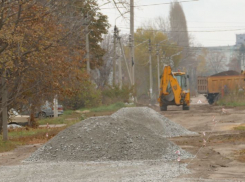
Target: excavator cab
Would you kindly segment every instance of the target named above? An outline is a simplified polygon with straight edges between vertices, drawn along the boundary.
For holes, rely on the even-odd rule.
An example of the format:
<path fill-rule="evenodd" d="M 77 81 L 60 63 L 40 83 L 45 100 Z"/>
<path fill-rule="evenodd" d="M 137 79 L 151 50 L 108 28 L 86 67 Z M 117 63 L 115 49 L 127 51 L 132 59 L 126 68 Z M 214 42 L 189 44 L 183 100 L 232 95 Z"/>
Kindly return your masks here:
<path fill-rule="evenodd" d="M 185 91 L 189 90 L 189 80 L 188 78 L 190 77 L 183 72 L 181 74 L 180 72 L 176 72 L 174 73 L 173 73 L 179 84 L 183 91 L 184 89 Z"/>

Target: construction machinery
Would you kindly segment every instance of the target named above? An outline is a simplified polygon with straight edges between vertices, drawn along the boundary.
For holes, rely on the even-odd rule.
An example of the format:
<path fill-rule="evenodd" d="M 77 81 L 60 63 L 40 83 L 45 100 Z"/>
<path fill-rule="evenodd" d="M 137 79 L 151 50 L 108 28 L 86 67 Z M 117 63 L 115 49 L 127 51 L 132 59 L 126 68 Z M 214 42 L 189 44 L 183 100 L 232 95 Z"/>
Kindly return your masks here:
<path fill-rule="evenodd" d="M 225 95 L 225 94 L 240 90 L 244 90 L 245 86 L 245 72 L 243 71 L 240 73 L 231 70 L 227 71 L 226 71 L 215 74 L 208 77 L 203 77 L 199 76 L 197 80 L 198 92 L 200 94 L 204 94 L 207 99 L 209 104 L 212 104 L 219 100 L 220 97 Z"/>
<path fill-rule="evenodd" d="M 162 111 L 166 111 L 168 105 L 172 105 L 181 106 L 182 104 L 183 110 L 189 110 L 190 108 L 190 92 L 188 86 L 188 80 L 189 76 L 184 72 L 179 72 L 181 71 L 176 72 L 172 72 L 172 70 L 170 66 L 165 66 L 161 77 L 160 88 L 160 92 L 159 96 L 158 101 L 160 105 L 160 110 Z"/>

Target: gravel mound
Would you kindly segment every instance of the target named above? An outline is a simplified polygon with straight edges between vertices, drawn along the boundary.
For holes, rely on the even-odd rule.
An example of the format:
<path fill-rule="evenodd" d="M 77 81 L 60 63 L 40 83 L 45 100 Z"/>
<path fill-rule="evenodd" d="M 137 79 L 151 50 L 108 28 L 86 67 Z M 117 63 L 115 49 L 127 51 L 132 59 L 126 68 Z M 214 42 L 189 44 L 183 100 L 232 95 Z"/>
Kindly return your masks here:
<path fill-rule="evenodd" d="M 129 108 L 123 108 L 110 116 L 116 119 L 123 120 L 124 120 L 136 123 L 137 124 L 143 125 L 149 129 L 156 134 L 160 135 L 164 137 L 172 137 L 185 136 L 189 136 L 198 135 L 198 133 L 190 131 L 178 124 L 174 122 L 173 122 L 159 113 L 150 108 L 146 107 L 133 107 Z"/>
<path fill-rule="evenodd" d="M 190 158 L 192 155 L 178 147 L 178 146 L 152 131 L 153 128 L 149 129 L 151 125 L 147 127 L 131 120 L 121 118 L 120 116 L 114 117 L 106 116 L 108 117 L 95 117 L 84 120 L 62 131 L 34 153 L 26 160 L 29 161 L 83 161 L 116 161 L 139 160 L 153 160 L 160 159 L 168 161 L 178 159 L 174 151 L 180 150 L 182 159 Z M 150 115 L 151 110 L 143 108 Z M 122 111 L 128 111 L 128 109 L 123 109 Z M 134 108 L 128 108 L 131 109 L 138 111 Z M 120 114 L 120 110 L 117 114 Z M 176 131 L 172 129 L 170 131 Z"/>

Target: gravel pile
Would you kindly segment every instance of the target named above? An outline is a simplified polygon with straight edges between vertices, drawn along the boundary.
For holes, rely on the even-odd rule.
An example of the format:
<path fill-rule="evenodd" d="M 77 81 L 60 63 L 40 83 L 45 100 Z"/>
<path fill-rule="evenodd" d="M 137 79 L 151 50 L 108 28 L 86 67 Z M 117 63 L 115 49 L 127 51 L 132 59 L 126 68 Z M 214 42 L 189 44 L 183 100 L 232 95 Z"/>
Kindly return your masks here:
<path fill-rule="evenodd" d="M 110 116 L 119 120 L 124 120 L 136 123 L 136 124 L 140 124 L 146 127 L 156 134 L 160 135 L 164 137 L 172 137 L 185 136 L 189 136 L 198 135 L 198 133 L 190 131 L 178 124 L 174 122 L 173 122 L 159 113 L 150 108 L 146 107 L 133 107 L 129 108 L 123 108 Z"/>
<path fill-rule="evenodd" d="M 154 124 L 150 124 L 145 120 L 143 124 L 138 121 L 133 122 L 129 119 L 126 119 L 119 114 L 127 112 L 127 117 L 130 117 L 130 109 L 134 110 L 136 114 L 134 115 L 140 114 L 140 110 L 142 109 L 142 113 L 147 112 L 149 116 L 156 113 L 149 109 L 145 108 L 130 108 L 126 109 L 123 109 L 112 116 L 90 118 L 76 124 L 62 131 L 34 153 L 32 155 L 27 161 L 103 161 L 117 161 L 140 160 L 152 160 L 161 159 L 166 161 L 175 160 L 177 157 L 175 151 L 180 150 L 182 160 L 193 156 L 165 138 L 165 131 L 169 137 L 171 131 L 178 134 L 178 130 L 170 128 L 161 130 L 160 127 L 175 126 L 174 124 L 171 124 L 169 120 L 165 119 L 167 123 L 166 125 L 161 125 L 154 126 Z M 158 123 L 154 120 L 162 115 L 154 115 L 150 122 Z M 156 132 L 152 131 L 156 128 Z M 159 135 L 158 133 L 162 133 L 163 135 Z"/>
<path fill-rule="evenodd" d="M 168 163 L 163 161 L 159 162 L 139 161 L 132 161 L 122 162 L 118 161 L 116 162 L 98 162 L 100 163 L 92 162 L 65 162 L 33 163 L 29 163 L 24 165 L 12 166 L 8 166 L 0 167 L 0 182 L 41 182 L 85 182 L 144 182 L 142 181 L 149 182 L 147 181 L 156 182 L 167 182 L 175 180 L 178 175 L 182 174 L 186 174 L 190 171 L 187 169 L 185 164 L 179 164 L 175 162 Z"/>

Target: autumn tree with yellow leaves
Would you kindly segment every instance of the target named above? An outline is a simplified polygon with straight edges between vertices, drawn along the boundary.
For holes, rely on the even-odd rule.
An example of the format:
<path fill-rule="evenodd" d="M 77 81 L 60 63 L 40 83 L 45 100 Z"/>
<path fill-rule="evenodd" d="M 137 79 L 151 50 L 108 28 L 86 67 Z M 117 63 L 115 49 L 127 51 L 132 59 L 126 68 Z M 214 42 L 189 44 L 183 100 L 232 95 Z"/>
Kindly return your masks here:
<path fill-rule="evenodd" d="M 87 85 L 88 81 L 88 76 L 84 71 L 85 54 L 84 47 L 84 35 L 85 35 L 83 22 L 84 14 L 77 10 L 72 13 L 71 3 L 66 1 L 50 1 L 19 0 L 15 1 L 2 1 L 0 4 L 0 72 L 2 81 L 1 84 L 1 110 L 0 114 L 3 115 L 3 109 L 7 107 L 9 109 L 14 106 L 15 108 L 24 104 L 31 106 L 32 110 L 44 100 L 48 98 L 53 98 L 55 94 L 61 97 L 66 97 L 71 96 L 79 92 L 83 89 L 83 85 Z M 106 32 L 106 16 L 92 22 L 95 30 L 91 35 L 94 40 L 94 44 L 98 44 L 103 32 Z M 98 29 L 98 23 L 102 23 L 102 31 L 95 31 Z M 0 122 L 0 133 L 2 130 L 3 121 L 1 117 Z M 96 49 L 96 45 L 92 48 Z M 98 60 L 98 55 L 95 60 Z"/>

